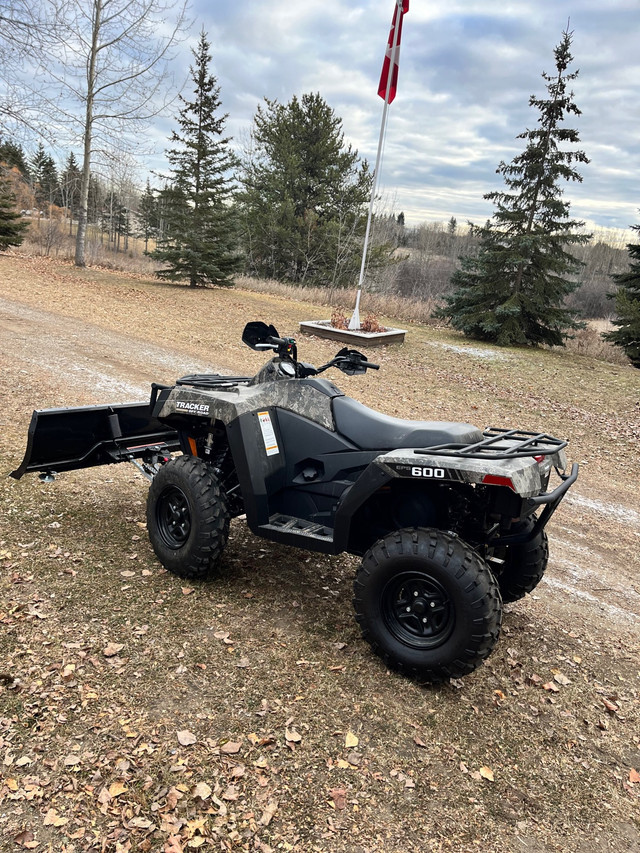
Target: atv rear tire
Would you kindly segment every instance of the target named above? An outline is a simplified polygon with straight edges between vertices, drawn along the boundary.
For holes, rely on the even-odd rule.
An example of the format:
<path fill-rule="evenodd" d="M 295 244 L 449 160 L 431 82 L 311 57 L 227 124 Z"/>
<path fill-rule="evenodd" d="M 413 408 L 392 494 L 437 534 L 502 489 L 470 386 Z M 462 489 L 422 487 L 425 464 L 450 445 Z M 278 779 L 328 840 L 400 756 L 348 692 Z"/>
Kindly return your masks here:
<path fill-rule="evenodd" d="M 229 516 L 226 497 L 211 467 L 195 456 L 181 456 L 171 460 L 164 465 L 153 479 L 149 492 L 147 506 L 147 525 L 150 542 L 161 564 L 171 572 L 184 578 L 203 579 L 215 574 L 215 566 L 227 542 L 229 530 Z"/>
<path fill-rule="evenodd" d="M 364 556 L 354 583 L 356 616 L 365 638 L 389 667 L 434 683 L 463 676 L 473 671 L 491 652 L 499 637 L 502 609 L 501 597 L 493 574 L 476 552 L 455 536 L 434 529 L 416 528 L 394 532 L 377 541 Z"/>
<path fill-rule="evenodd" d="M 501 593 L 504 602 L 513 602 L 521 599 L 527 594 L 533 591 L 544 575 L 548 561 L 549 553 L 548 542 L 546 532 L 542 530 L 530 541 L 509 546 L 495 550 L 495 556 L 505 561 L 497 574 L 497 578 Z M 521 533 L 530 531 L 535 523 L 534 519 L 528 518 L 514 529 L 513 533 Z"/>

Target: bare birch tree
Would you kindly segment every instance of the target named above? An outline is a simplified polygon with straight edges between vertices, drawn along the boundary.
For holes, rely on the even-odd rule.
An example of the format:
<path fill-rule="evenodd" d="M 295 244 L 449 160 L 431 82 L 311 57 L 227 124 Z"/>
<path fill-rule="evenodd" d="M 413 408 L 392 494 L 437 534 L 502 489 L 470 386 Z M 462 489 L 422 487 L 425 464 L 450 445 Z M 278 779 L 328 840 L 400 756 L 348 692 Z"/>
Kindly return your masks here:
<path fill-rule="evenodd" d="M 149 150 L 144 132 L 152 118 L 165 110 L 176 93 L 169 71 L 174 49 L 186 30 L 187 0 L 16 0 L 3 0 L 0 15 L 0 115 L 18 120 L 17 105 L 33 102 L 42 121 L 41 135 L 83 149 L 76 246 L 76 264 L 84 267 L 87 226 L 87 208 L 92 165 L 103 153 L 106 160 L 125 152 Z M 29 68 L 31 80 L 22 72 Z"/>
<path fill-rule="evenodd" d="M 49 69 L 50 78 L 59 84 L 68 102 L 63 119 L 78 130 L 82 143 L 83 155 L 75 261 L 77 266 L 84 266 L 87 228 L 87 208 L 92 159 L 100 151 L 131 150 L 145 143 L 143 132 L 151 119 L 166 108 L 171 86 L 169 66 L 173 51 L 184 31 L 187 0 L 177 4 L 168 0 L 69 0 L 49 0 L 51 11 L 65 35 L 52 48 L 53 63 Z"/>
<path fill-rule="evenodd" d="M 39 34 L 39 29 L 33 6 L 28 0 L 4 0 L 0 6 L 0 131 L 10 135 L 18 124 L 29 124 L 27 99 L 20 79 L 25 57 L 32 51 Z"/>

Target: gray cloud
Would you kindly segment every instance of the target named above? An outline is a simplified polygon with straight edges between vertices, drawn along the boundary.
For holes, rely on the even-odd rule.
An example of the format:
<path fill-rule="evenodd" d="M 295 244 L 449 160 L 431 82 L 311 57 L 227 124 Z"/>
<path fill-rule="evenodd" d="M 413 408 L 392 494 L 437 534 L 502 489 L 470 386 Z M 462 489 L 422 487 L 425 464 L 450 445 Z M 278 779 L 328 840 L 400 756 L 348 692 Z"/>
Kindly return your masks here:
<path fill-rule="evenodd" d="M 515 136 L 536 123 L 536 112 L 527 106 L 530 94 L 544 95 L 543 71 L 554 71 L 553 50 L 569 17 L 574 36 L 572 70 L 581 70 L 573 89 L 583 116 L 571 120 L 592 163 L 582 168 L 584 183 L 565 186 L 565 197 L 571 201 L 573 215 L 601 226 L 624 228 L 638 219 L 640 205 L 638 104 L 640 93 L 640 56 L 637 49 L 638 6 L 636 0 L 609 0 L 604 9 L 600 0 L 544 0 L 496 3 L 484 0 L 413 0 L 404 22 L 398 95 L 390 110 L 380 188 L 412 225 L 427 219 L 485 220 L 493 207 L 482 199 L 483 194 L 502 185 L 495 167 L 523 150 Z M 293 95 L 318 90 L 342 119 L 346 137 L 369 162 L 374 163 L 383 103 L 375 94 L 393 7 L 393 0 L 362 0 L 355 4 L 340 0 L 270 0 L 235 0 L 234 4 L 196 1 L 195 12 L 209 35 L 224 108 L 229 114 L 228 131 L 237 139 L 247 132 L 259 101 L 265 96 L 287 102 Z"/>

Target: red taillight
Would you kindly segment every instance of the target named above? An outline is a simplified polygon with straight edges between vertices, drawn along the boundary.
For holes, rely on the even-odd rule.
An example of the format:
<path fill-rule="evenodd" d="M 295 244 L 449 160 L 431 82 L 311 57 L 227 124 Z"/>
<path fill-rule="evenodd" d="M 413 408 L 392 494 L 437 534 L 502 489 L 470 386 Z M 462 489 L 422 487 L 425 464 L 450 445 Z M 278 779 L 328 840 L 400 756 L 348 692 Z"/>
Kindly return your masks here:
<path fill-rule="evenodd" d="M 489 485 L 505 486 L 515 491 L 513 483 L 511 479 L 507 477 L 487 474 L 483 478 L 482 483 Z"/>
<path fill-rule="evenodd" d="M 535 461 L 539 464 L 542 464 L 544 461 L 546 457 L 543 455 L 538 455 L 534 456 Z"/>

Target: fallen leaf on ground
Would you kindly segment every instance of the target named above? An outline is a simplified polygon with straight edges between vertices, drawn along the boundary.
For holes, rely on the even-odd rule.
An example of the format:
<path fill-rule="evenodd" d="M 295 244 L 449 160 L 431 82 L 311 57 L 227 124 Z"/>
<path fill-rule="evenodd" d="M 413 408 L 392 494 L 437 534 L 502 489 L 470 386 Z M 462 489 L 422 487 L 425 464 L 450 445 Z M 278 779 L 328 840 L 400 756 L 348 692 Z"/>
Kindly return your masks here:
<path fill-rule="evenodd" d="M 544 689 L 551 692 L 559 692 L 560 688 L 553 682 L 548 682 L 544 684 L 543 685 L 543 689 Z"/>
<path fill-rule="evenodd" d="M 172 787 L 169 791 L 167 795 L 166 802 L 166 807 L 170 810 L 174 810 L 179 800 L 184 796 L 183 793 L 174 787 Z"/>
<path fill-rule="evenodd" d="M 239 752 L 242 746 L 241 742 L 228 741 L 220 747 L 220 752 L 227 755 L 236 754 Z"/>
<path fill-rule="evenodd" d="M 494 774 L 491 768 L 486 766 L 482 766 L 479 771 L 481 777 L 491 782 L 495 781 Z"/>
<path fill-rule="evenodd" d="M 126 785 L 123 781 L 119 780 L 112 783 L 109 787 L 108 791 L 109 795 L 113 798 L 117 797 L 126 792 L 128 789 Z"/>
<path fill-rule="evenodd" d="M 124 644 L 119 643 L 109 642 L 103 650 L 103 655 L 106 657 L 112 657 L 116 655 L 124 648 Z"/>
<path fill-rule="evenodd" d="M 619 706 L 606 698 L 602 700 L 605 707 L 610 713 L 614 714 L 618 712 Z"/>
<path fill-rule="evenodd" d="M 50 808 L 47 812 L 44 819 L 43 824 L 46 826 L 50 826 L 59 827 L 65 825 L 69 822 L 69 818 L 61 817 L 54 808 Z"/>
<path fill-rule="evenodd" d="M 359 740 L 357 736 L 350 731 L 346 734 L 345 743 L 345 747 L 350 748 L 358 746 Z"/>
<path fill-rule="evenodd" d="M 571 683 L 570 679 L 560 672 L 554 673 L 554 680 L 559 684 L 563 686 L 567 686 Z"/>
<path fill-rule="evenodd" d="M 285 728 L 285 737 L 288 742 L 298 743 L 302 741 L 302 736 L 294 729 Z"/>
<path fill-rule="evenodd" d="M 192 791 L 193 797 L 198 797 L 203 800 L 207 799 L 212 795 L 212 790 L 210 786 L 205 782 L 198 782 Z"/>
<path fill-rule="evenodd" d="M 229 801 L 234 801 L 238 799 L 239 793 L 237 788 L 233 785 L 229 785 L 222 794 L 222 799 Z"/>
<path fill-rule="evenodd" d="M 330 798 L 336 810 L 341 810 L 345 809 L 346 805 L 346 790 L 341 788 L 336 789 L 332 789 L 329 793 Z"/>
<path fill-rule="evenodd" d="M 640 774 L 636 769 L 632 768 L 629 773 L 629 783 L 634 784 L 640 783 Z"/>
<path fill-rule="evenodd" d="M 257 823 L 261 826 L 268 826 L 272 819 L 276 813 L 278 808 L 278 801 L 274 800 L 268 803 L 261 816 Z"/>
<path fill-rule="evenodd" d="M 177 738 L 179 743 L 183 746 L 187 746 L 195 744 L 197 740 L 196 736 L 188 730 L 182 730 L 177 732 Z"/>

